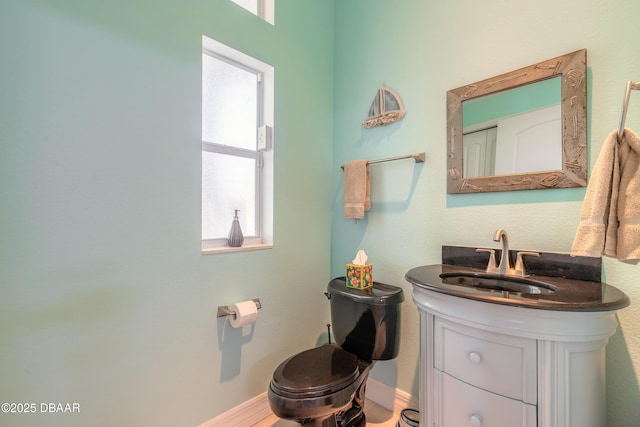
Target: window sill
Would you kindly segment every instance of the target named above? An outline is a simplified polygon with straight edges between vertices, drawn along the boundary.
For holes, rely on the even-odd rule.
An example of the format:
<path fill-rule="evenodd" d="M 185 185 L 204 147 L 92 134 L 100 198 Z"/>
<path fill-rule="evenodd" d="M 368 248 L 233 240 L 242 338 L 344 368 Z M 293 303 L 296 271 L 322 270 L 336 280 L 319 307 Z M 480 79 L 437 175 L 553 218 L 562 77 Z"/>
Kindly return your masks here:
<path fill-rule="evenodd" d="M 201 255 L 206 255 L 220 253 L 226 253 L 257 250 L 268 249 L 274 248 L 272 244 L 248 244 L 241 247 L 230 247 L 226 246 L 214 247 L 210 247 L 202 248 Z"/>

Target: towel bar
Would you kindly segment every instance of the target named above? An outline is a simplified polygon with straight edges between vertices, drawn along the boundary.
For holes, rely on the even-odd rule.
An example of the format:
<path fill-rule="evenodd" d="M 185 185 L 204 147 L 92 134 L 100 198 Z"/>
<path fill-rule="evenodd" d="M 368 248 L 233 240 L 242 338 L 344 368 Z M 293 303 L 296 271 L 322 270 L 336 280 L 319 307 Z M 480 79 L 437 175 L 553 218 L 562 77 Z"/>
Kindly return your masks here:
<path fill-rule="evenodd" d="M 368 164 L 372 164 L 385 162 L 406 159 L 414 159 L 416 163 L 424 163 L 427 155 L 423 152 L 420 153 L 417 153 L 408 155 L 400 156 L 368 161 Z M 342 165 L 340 169 L 344 169 L 344 165 Z"/>

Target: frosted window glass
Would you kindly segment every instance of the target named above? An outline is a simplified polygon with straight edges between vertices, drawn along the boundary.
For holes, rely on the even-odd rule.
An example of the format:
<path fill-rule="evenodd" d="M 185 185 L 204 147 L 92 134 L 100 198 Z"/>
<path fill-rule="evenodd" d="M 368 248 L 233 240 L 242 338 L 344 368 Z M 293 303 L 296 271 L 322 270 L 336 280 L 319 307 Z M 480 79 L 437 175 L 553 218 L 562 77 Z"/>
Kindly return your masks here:
<path fill-rule="evenodd" d="M 257 120 L 258 102 L 257 77 L 255 73 L 250 72 L 209 55 L 203 55 L 203 118 L 202 125 L 203 141 L 240 148 L 255 150 L 257 141 Z"/>
<path fill-rule="evenodd" d="M 256 201 L 255 186 L 256 160 L 247 158 L 202 151 L 202 239 L 227 238 L 230 229 L 235 208 L 241 210 L 238 214 L 241 227 L 245 236 L 256 236 Z"/>

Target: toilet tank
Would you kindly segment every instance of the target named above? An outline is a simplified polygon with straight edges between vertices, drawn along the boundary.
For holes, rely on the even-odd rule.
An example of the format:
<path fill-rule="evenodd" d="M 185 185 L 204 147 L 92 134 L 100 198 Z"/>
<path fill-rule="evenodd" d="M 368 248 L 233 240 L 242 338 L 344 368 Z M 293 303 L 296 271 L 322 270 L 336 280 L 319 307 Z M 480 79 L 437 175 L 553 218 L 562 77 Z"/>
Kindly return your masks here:
<path fill-rule="evenodd" d="M 402 289 L 395 286 L 374 282 L 372 287 L 362 290 L 346 287 L 345 277 L 332 279 L 328 286 L 328 295 L 330 299 L 332 327 L 336 344 L 366 361 L 394 359 L 397 355 L 399 349 L 400 327 L 400 309 L 404 296 Z"/>

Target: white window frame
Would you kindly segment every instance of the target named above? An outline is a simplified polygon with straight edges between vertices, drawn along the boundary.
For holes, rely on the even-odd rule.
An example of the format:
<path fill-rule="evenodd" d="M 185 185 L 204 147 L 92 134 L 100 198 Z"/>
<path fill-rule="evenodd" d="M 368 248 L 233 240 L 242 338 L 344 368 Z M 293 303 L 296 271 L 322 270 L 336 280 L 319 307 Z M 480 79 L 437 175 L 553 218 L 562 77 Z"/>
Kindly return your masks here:
<path fill-rule="evenodd" d="M 268 22 L 273 25 L 275 25 L 275 14 L 274 12 L 275 6 L 274 4 L 275 0 L 257 0 L 257 16 Z M 244 5 L 240 2 L 235 0 L 230 0 L 233 2 L 246 9 Z"/>
<path fill-rule="evenodd" d="M 212 152 L 256 159 L 256 236 L 245 236 L 244 244 L 240 247 L 227 247 L 227 238 L 207 239 L 202 239 L 202 254 L 273 248 L 273 132 L 271 132 L 272 143 L 270 149 L 265 151 L 255 151 L 202 141 L 202 151 Z M 274 67 L 203 35 L 202 40 L 202 54 L 212 56 L 253 72 L 260 76 L 258 86 L 262 88 L 258 98 L 258 127 L 264 125 L 273 128 L 274 108 Z"/>

